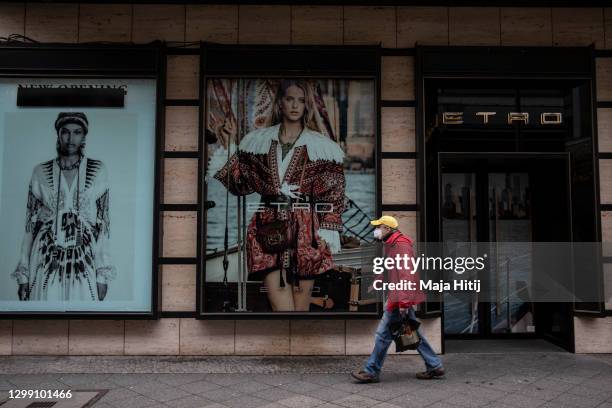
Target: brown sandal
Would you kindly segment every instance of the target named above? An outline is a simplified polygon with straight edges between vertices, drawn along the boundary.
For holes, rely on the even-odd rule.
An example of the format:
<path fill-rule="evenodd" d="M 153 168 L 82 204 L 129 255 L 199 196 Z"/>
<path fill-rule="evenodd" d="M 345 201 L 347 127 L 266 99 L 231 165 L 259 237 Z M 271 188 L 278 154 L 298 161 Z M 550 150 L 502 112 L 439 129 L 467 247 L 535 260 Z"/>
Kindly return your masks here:
<path fill-rule="evenodd" d="M 323 308 L 324 309 L 330 309 L 334 307 L 334 303 L 333 299 L 329 298 L 326 294 L 325 297 L 313 297 L 311 301 L 311 303 Z"/>

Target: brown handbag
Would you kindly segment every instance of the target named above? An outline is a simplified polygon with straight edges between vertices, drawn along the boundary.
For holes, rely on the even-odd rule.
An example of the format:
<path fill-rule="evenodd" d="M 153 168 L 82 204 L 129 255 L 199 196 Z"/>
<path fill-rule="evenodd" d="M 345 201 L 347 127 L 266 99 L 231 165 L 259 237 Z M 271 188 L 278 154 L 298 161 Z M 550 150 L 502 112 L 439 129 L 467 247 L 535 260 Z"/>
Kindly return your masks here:
<path fill-rule="evenodd" d="M 289 219 L 285 220 L 278 219 L 278 212 L 277 210 L 274 220 L 266 223 L 262 222 L 259 213 L 256 214 L 256 239 L 262 248 L 264 252 L 273 254 L 282 252 L 294 245 L 295 238 L 293 217 L 289 217 Z M 307 159 L 305 155 L 305 157 L 299 185 L 301 186 L 304 176 Z"/>
<path fill-rule="evenodd" d="M 278 253 L 282 252 L 290 247 L 293 241 L 293 229 L 290 220 L 280 220 L 276 218 L 272 221 L 267 223 L 262 223 L 258 213 L 256 222 L 257 227 L 256 238 L 265 253 Z"/>

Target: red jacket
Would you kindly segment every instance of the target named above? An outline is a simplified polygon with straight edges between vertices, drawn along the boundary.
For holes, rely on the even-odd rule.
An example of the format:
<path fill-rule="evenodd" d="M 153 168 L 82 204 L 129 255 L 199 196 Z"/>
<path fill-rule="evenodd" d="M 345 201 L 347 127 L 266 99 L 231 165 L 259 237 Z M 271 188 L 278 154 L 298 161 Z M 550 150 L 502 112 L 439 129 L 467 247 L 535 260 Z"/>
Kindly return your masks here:
<path fill-rule="evenodd" d="M 415 290 L 389 290 L 386 306 L 387 311 L 391 311 L 396 308 L 406 308 L 420 303 L 425 301 L 425 294 L 420 290 L 419 283 L 419 272 L 412 273 L 412 262 L 408 260 L 408 268 L 403 268 L 404 264 L 402 259 L 401 269 L 387 269 L 387 281 L 390 283 L 396 283 L 404 281 L 414 282 Z M 413 257 L 413 251 L 412 240 L 397 230 L 384 240 L 384 257 L 395 259 L 396 255 L 400 255 L 403 259 L 404 254 L 411 258 Z"/>

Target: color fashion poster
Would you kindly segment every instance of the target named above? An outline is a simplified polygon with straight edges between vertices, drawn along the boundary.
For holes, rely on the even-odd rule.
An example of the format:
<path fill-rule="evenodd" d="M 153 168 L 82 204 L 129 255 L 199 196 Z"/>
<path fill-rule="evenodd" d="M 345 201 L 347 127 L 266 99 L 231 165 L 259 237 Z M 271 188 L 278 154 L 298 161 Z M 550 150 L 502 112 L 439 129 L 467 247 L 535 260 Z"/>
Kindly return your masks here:
<path fill-rule="evenodd" d="M 376 214 L 376 119 L 374 82 L 366 80 L 278 78 L 274 79 L 210 79 L 207 83 L 206 137 L 208 162 L 206 176 L 207 200 L 215 205 L 207 211 L 206 248 L 206 309 L 211 312 L 248 311 L 265 312 L 358 311 L 357 296 L 351 297 L 351 283 L 361 278 L 363 262 L 372 251 L 372 237 L 368 221 Z"/>

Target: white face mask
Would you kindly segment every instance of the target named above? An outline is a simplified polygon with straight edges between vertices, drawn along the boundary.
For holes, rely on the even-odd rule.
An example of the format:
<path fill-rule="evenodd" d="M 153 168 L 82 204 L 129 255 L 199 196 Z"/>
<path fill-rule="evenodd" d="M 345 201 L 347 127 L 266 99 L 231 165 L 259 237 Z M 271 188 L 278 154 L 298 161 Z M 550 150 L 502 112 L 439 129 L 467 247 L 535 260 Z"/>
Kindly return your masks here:
<path fill-rule="evenodd" d="M 381 229 L 380 228 L 376 228 L 373 232 L 375 238 L 379 240 L 381 240 L 383 236 L 383 233 Z"/>

